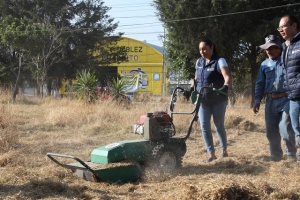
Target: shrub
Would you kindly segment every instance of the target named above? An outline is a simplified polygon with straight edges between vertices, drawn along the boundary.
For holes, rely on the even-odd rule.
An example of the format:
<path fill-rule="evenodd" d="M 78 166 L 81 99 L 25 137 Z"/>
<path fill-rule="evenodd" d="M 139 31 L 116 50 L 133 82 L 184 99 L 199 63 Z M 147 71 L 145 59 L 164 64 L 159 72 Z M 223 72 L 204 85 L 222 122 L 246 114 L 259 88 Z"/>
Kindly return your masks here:
<path fill-rule="evenodd" d="M 76 82 L 75 87 L 77 95 L 78 98 L 84 100 L 89 103 L 93 103 L 95 100 L 97 96 L 97 92 L 96 85 L 98 80 L 94 74 L 89 72 L 90 71 L 82 70 L 76 77 Z"/>

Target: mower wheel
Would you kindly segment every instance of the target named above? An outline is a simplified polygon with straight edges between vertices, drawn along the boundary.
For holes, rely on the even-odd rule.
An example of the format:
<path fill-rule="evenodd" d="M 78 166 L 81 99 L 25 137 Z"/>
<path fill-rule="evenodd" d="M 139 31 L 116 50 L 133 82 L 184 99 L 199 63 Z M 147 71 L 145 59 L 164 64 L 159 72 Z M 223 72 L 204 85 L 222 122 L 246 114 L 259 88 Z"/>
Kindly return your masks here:
<path fill-rule="evenodd" d="M 176 168 L 180 167 L 182 163 L 182 159 L 181 155 L 180 150 L 177 149 L 169 145 L 164 145 L 157 151 L 155 155 L 153 155 L 153 156 L 155 160 L 156 166 L 159 170 L 160 171 L 164 173 L 169 173 L 173 171 Z"/>

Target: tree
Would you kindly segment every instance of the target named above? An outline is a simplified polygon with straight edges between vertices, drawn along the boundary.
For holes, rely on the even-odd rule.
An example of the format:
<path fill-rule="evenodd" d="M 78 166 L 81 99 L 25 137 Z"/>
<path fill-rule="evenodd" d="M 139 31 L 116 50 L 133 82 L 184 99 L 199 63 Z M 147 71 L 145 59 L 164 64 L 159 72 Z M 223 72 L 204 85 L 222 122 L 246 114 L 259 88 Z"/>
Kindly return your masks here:
<path fill-rule="evenodd" d="M 30 24 L 28 18 L 18 19 L 11 16 L 7 16 L 2 20 L 2 24 L 0 26 L 0 32 L 2 41 L 1 41 L 3 46 L 7 46 L 17 55 L 19 62 L 16 75 L 15 76 L 16 79 L 13 87 L 12 98 L 14 101 L 18 92 L 20 79 L 23 65 L 29 58 L 32 45 L 31 45 L 36 39 L 36 35 L 32 33 L 34 33 L 37 27 L 34 25 Z"/>
<path fill-rule="evenodd" d="M 120 40 L 121 32 L 117 35 L 113 35 L 114 30 L 117 28 L 117 23 L 113 23 L 113 19 L 106 13 L 111 8 L 104 6 L 104 1 L 98 0 L 87 0 L 83 1 L 77 1 L 70 11 L 74 17 L 72 22 L 68 28 L 72 34 L 64 36 L 67 44 L 62 50 L 62 53 L 67 57 L 60 63 L 66 67 L 60 68 L 62 74 L 68 78 L 73 78 L 76 71 L 86 68 L 93 70 L 100 65 L 107 65 L 116 61 L 113 59 L 107 59 L 103 60 L 103 55 L 107 55 L 107 58 L 112 58 L 119 53 L 122 54 L 119 50 L 109 51 L 118 44 L 116 43 Z"/>
<path fill-rule="evenodd" d="M 41 32 L 40 36 L 36 42 L 40 43 L 39 44 L 35 50 L 37 51 L 32 55 L 31 61 L 36 68 L 35 71 L 38 88 L 41 88 L 42 92 L 45 84 L 48 72 L 53 65 L 54 63 L 58 63 L 59 61 L 64 59 L 64 56 L 59 54 L 58 52 L 63 44 L 64 43 L 62 39 L 61 40 L 62 31 L 60 30 L 55 29 L 54 27 L 50 25 L 46 25 L 41 27 L 43 31 Z M 39 94 L 39 89 L 38 92 Z"/>
<path fill-rule="evenodd" d="M 99 57 L 105 53 L 110 58 L 116 55 L 117 51 L 111 52 L 106 50 L 108 47 L 115 46 L 117 42 L 122 34 L 112 35 L 117 26 L 106 12 L 111 8 L 104 6 L 104 2 L 100 0 L 57 0 L 53 1 L 41 0 L 2 0 L 0 4 L 1 11 L 0 18 L 2 25 L 2 34 L 9 35 L 9 32 L 5 31 L 5 26 L 10 26 L 10 23 L 2 23 L 6 16 L 11 16 L 15 19 L 22 21 L 23 19 L 27 20 L 28 26 L 33 26 L 32 30 L 26 30 L 27 36 L 35 36 L 36 40 L 29 43 L 29 46 L 22 46 L 22 49 L 26 50 L 30 49 L 30 58 L 27 64 L 38 84 L 42 86 L 46 83 L 51 86 L 51 79 L 59 82 L 61 78 L 69 78 L 74 79 L 76 75 L 76 71 L 83 69 L 93 69 L 104 63 L 108 64 L 115 61 L 112 59 L 107 59 L 103 62 Z M 11 42 L 26 32 L 21 32 L 10 29 L 14 33 L 10 39 L 5 41 L 5 45 L 11 49 L 14 44 L 9 42 Z M 97 55 L 93 52 L 99 52 Z"/>
<path fill-rule="evenodd" d="M 244 1 L 238 0 L 225 1 L 221 0 L 189 0 L 181 1 L 171 0 L 167 1 L 161 0 L 154 0 L 154 6 L 159 10 L 157 14 L 167 30 L 165 46 L 168 53 L 167 57 L 172 64 L 171 68 L 178 68 L 185 72 L 187 78 L 194 77 L 195 69 L 195 60 L 199 57 L 198 46 L 200 39 L 209 38 L 215 43 L 220 54 L 226 58 L 234 78 L 233 89 L 243 90 L 238 83 L 240 83 L 244 80 L 250 80 L 249 85 L 253 86 L 257 75 L 260 62 L 266 57 L 260 56 L 262 52 L 258 46 L 264 42 L 263 38 L 269 34 L 274 34 L 278 25 L 279 18 L 286 13 L 293 13 L 297 15 L 299 12 L 300 6 L 288 6 L 298 2 L 295 0 L 290 1 L 286 0 L 270 0 L 260 1 L 248 0 Z"/>

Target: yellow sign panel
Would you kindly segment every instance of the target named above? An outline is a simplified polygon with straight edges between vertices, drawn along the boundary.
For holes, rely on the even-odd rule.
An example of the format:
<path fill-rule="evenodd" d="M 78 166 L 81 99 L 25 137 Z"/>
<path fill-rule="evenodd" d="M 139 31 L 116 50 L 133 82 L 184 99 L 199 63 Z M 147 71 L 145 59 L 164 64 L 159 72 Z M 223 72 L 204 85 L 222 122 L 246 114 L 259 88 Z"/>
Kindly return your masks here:
<path fill-rule="evenodd" d="M 123 38 L 122 40 L 117 43 L 118 48 L 122 51 L 127 53 L 127 58 L 128 62 L 121 63 L 120 65 L 128 65 L 132 63 L 152 63 L 161 64 L 161 67 L 163 62 L 163 57 L 162 53 L 147 44 L 140 41 L 128 38 Z"/>
<path fill-rule="evenodd" d="M 76 94 L 74 93 L 75 91 L 74 85 L 78 82 L 76 80 L 72 80 L 62 79 L 62 83 L 61 81 L 62 84 L 59 90 L 59 94 L 61 95 L 65 95 Z"/>
<path fill-rule="evenodd" d="M 153 47 L 143 42 L 125 37 L 117 43 L 117 48 L 121 51 L 126 52 L 127 56 L 127 62 L 113 64 L 110 66 L 117 66 L 119 74 L 124 77 L 127 83 L 126 88 L 127 93 L 137 93 L 141 94 L 145 93 L 155 95 L 162 95 L 163 82 L 164 82 L 163 78 L 165 77 L 163 73 L 163 54 Z"/>

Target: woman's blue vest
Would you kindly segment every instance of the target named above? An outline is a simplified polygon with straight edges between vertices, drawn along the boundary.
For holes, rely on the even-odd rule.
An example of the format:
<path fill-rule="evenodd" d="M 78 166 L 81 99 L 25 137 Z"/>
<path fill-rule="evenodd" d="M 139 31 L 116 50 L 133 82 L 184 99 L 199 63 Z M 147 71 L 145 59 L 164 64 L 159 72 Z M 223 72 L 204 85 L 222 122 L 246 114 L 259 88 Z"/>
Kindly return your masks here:
<path fill-rule="evenodd" d="M 209 63 L 207 65 L 204 58 L 199 58 L 196 63 L 197 83 L 197 91 L 200 92 L 201 87 L 206 86 L 211 86 L 214 88 L 221 88 L 224 84 L 224 78 L 222 74 L 218 71 L 218 61 L 220 57 L 218 55 L 214 54 L 213 55 Z M 208 104 L 213 104 L 224 101 L 228 100 L 228 97 L 220 94 L 212 90 L 208 89 L 204 89 L 201 94 L 202 94 L 202 102 L 204 102 Z"/>

